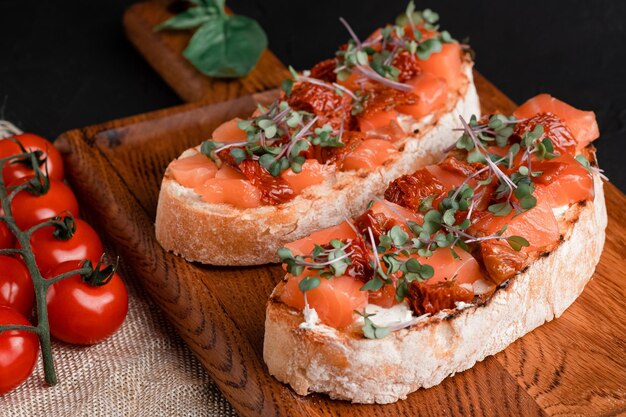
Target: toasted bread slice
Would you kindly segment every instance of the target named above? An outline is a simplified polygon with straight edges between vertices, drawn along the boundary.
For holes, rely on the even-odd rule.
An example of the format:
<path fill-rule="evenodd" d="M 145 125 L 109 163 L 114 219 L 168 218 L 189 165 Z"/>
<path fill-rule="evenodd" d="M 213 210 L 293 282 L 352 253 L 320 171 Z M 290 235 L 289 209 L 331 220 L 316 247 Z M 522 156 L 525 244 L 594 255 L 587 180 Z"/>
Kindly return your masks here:
<path fill-rule="evenodd" d="M 164 248 L 189 260 L 214 265 L 255 265 L 278 261 L 277 250 L 287 243 L 305 236 L 317 230 L 337 224 L 345 218 L 361 213 L 374 195 L 381 195 L 392 180 L 426 165 L 436 162 L 443 156 L 444 152 L 456 139 L 449 134 L 450 129 L 459 127 L 459 116 L 480 115 L 480 106 L 472 75 L 472 63 L 467 57 L 463 64 L 463 71 L 466 79 L 460 90 L 450 94 L 446 107 L 439 113 L 424 118 L 415 125 L 415 134 L 399 141 L 401 151 L 380 166 L 370 170 L 350 171 L 338 171 L 324 183 L 309 187 L 294 199 L 278 206 L 265 206 L 243 209 L 226 204 L 213 204 L 204 202 L 196 192 L 177 183 L 167 171 L 162 182 L 156 217 L 156 238 Z M 181 156 L 189 156 L 196 150 L 186 150 Z"/>
<path fill-rule="evenodd" d="M 502 286 L 484 303 L 454 310 L 445 310 L 434 316 L 428 317 L 408 328 L 394 332 L 381 339 L 366 339 L 360 334 L 351 334 L 323 325 L 303 326 L 303 313 L 280 302 L 278 296 L 284 283 L 278 285 L 268 303 L 265 327 L 264 358 L 270 373 L 302 395 L 312 392 L 327 393 L 331 398 L 347 400 L 357 403 L 390 403 L 402 399 L 415 390 L 435 386 L 447 377 L 470 368 L 477 362 L 502 350 L 517 339 L 546 322 L 560 316 L 576 299 L 592 276 L 601 254 L 604 243 L 607 218 L 602 183 L 598 174 L 594 174 L 595 195 L 594 200 L 571 205 L 567 211 L 558 216 L 562 239 L 556 248 L 539 256 L 524 270 L 508 281 L 508 285 Z"/>

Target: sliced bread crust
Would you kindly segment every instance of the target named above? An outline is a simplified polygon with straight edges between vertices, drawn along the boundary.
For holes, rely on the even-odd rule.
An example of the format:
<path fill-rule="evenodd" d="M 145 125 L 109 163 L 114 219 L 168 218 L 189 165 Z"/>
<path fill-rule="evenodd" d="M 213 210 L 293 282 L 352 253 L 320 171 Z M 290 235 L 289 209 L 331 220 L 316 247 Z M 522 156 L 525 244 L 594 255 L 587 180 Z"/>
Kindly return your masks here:
<path fill-rule="evenodd" d="M 595 197 L 593 201 L 572 206 L 561 220 L 568 225 L 562 241 L 552 252 L 543 255 L 510 280 L 508 286 L 498 289 L 494 295 L 483 304 L 432 317 L 409 328 L 397 331 L 381 339 L 372 340 L 342 332 L 324 325 L 315 326 L 312 330 L 300 328 L 303 318 L 302 313 L 287 306 L 275 298 L 283 284 L 278 285 L 268 303 L 265 327 L 264 358 L 270 373 L 302 395 L 312 392 L 327 393 L 331 398 L 347 400 L 357 403 L 390 403 L 402 399 L 415 390 L 435 386 L 447 377 L 470 368 L 477 362 L 501 351 L 520 337 L 563 313 L 580 294 L 592 276 L 601 254 L 604 243 L 607 218 L 602 183 L 598 175 L 594 174 Z"/>
<path fill-rule="evenodd" d="M 419 125 L 419 132 L 401 141 L 402 151 L 379 167 L 367 172 L 338 172 L 331 181 L 307 188 L 293 200 L 279 206 L 262 206 L 250 209 L 241 209 L 225 204 L 210 204 L 202 201 L 199 195 L 191 189 L 182 186 L 166 172 L 161 186 L 155 224 L 157 241 L 166 249 L 191 261 L 217 265 L 255 265 L 278 261 L 277 250 L 286 244 L 308 235 L 317 230 L 338 224 L 346 217 L 352 217 L 363 212 L 373 195 L 381 195 L 391 181 L 402 175 L 410 173 L 423 166 L 437 162 L 443 156 L 444 152 L 456 139 L 450 132 L 452 128 L 460 127 L 458 116 L 480 115 L 480 106 L 472 75 L 472 62 L 468 60 L 464 64 L 464 72 L 467 81 L 457 96 L 450 97 L 446 111 Z M 190 149 L 182 155 L 189 155 Z"/>

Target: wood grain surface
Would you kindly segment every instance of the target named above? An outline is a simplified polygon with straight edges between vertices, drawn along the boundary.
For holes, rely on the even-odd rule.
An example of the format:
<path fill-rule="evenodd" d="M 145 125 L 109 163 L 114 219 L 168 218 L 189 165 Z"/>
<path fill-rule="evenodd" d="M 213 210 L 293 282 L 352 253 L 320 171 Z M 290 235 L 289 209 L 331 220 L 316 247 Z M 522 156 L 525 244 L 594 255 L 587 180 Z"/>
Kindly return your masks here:
<path fill-rule="evenodd" d="M 154 31 L 154 26 L 173 16 L 180 2 L 168 0 L 137 2 L 125 12 L 123 23 L 128 38 L 149 63 L 183 100 L 190 102 L 200 101 L 209 102 L 218 102 L 278 87 L 284 78 L 288 76 L 288 72 L 279 60 L 268 50 L 264 52 L 255 68 L 248 76 L 237 79 L 216 79 L 203 75 L 181 55 L 191 37 L 192 30 L 174 30 Z"/>
<path fill-rule="evenodd" d="M 155 240 L 153 225 L 160 182 L 166 165 L 185 149 L 201 142 L 224 120 L 251 113 L 258 97 L 247 96 L 218 104 L 191 104 L 128 118 L 65 133 L 56 142 L 65 155 L 69 180 L 83 203 L 92 213 L 98 229 L 112 241 L 135 276 L 160 306 L 240 415 L 331 416 L 371 416 L 560 415 L 611 415 L 626 411 L 626 276 L 626 213 L 626 197 L 609 183 L 605 183 L 609 220 L 606 247 L 594 277 L 578 300 L 558 319 L 543 326 L 509 346 L 506 350 L 445 381 L 436 387 L 411 394 L 407 400 L 388 405 L 354 405 L 318 395 L 300 397 L 268 374 L 262 360 L 263 327 L 266 298 L 284 273 L 279 266 L 237 268 L 209 267 L 189 263 L 164 251 Z M 496 110 L 510 111 L 515 105 L 477 73 L 476 80 L 484 112 Z"/>

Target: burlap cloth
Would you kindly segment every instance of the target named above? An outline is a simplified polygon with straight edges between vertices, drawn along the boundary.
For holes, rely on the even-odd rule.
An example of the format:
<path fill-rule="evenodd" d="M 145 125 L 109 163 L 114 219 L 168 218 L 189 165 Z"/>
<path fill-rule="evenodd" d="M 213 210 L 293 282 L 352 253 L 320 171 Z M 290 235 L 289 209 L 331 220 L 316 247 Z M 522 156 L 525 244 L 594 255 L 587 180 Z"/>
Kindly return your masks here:
<path fill-rule="evenodd" d="M 156 305 L 143 293 L 130 274 L 122 265 L 121 272 L 130 293 L 129 312 L 125 322 L 118 332 L 106 341 L 92 347 L 75 347 L 55 342 L 53 348 L 59 383 L 53 387 L 47 387 L 44 382 L 41 362 L 27 381 L 11 393 L 0 397 L 0 417 L 66 416 L 236 416 L 235 412 L 213 383 L 203 368 L 163 316 Z"/>

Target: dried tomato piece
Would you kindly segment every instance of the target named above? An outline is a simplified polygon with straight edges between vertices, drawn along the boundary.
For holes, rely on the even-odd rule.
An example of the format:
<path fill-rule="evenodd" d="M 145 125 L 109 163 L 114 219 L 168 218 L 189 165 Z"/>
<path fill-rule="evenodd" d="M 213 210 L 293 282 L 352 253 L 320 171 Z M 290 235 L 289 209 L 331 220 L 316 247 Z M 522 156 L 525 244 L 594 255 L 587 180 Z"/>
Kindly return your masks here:
<path fill-rule="evenodd" d="M 435 314 L 444 309 L 451 309 L 456 308 L 455 302 L 471 302 L 474 297 L 473 291 L 462 287 L 453 281 L 444 281 L 431 285 L 413 280 L 409 286 L 408 291 L 408 300 L 411 308 L 416 315 L 431 314 Z"/>
<path fill-rule="evenodd" d="M 385 234 L 395 225 L 400 225 L 401 223 L 395 219 L 389 219 L 384 213 L 375 213 L 371 210 L 368 210 L 360 216 L 355 218 L 354 222 L 357 229 L 362 233 L 367 235 L 369 227 L 371 229 L 374 237 L 377 244 L 378 244 L 380 235 Z"/>
<path fill-rule="evenodd" d="M 337 65 L 337 61 L 335 58 L 331 58 L 322 61 L 315 65 L 311 69 L 311 77 L 319 79 L 331 83 L 336 82 L 336 74 L 334 71 Z"/>
<path fill-rule="evenodd" d="M 329 124 L 335 129 L 339 129 L 343 120 L 344 129 L 349 130 L 354 126 L 354 118 L 351 114 L 352 106 L 351 99 L 347 94 L 339 95 L 333 90 L 322 86 L 306 82 L 302 82 L 295 85 L 287 101 L 293 109 L 312 113 L 319 117 L 317 125 Z"/>
<path fill-rule="evenodd" d="M 486 269 L 492 282 L 498 285 L 510 278 L 525 267 L 528 257 L 526 253 L 512 249 L 509 245 L 493 240 L 488 240 L 480 243 L 481 256 Z"/>
<path fill-rule="evenodd" d="M 361 236 L 358 236 L 353 239 L 347 239 L 341 241 L 343 243 L 350 246 L 345 249 L 347 253 L 353 252 L 350 256 L 351 264 L 346 268 L 345 275 L 347 275 L 356 278 L 364 282 L 366 282 L 372 278 L 374 271 L 370 263 L 370 255 L 364 240 Z M 332 245 L 326 244 L 321 246 L 325 249 L 330 250 L 334 249 Z"/>
<path fill-rule="evenodd" d="M 364 111 L 358 116 L 366 119 L 377 113 L 390 110 L 399 105 L 409 105 L 416 104 L 419 98 L 414 93 L 401 91 L 387 87 L 379 87 L 368 92 L 368 96 L 364 104 Z"/>
<path fill-rule="evenodd" d="M 452 156 L 448 156 L 448 157 L 438 164 L 443 169 L 455 174 L 458 174 L 465 177 L 468 177 L 472 175 L 476 172 L 485 167 L 485 164 L 478 162 L 470 163 L 466 161 L 456 158 Z M 489 171 L 487 170 L 473 178 L 477 180 L 485 180 L 489 175 Z"/>
<path fill-rule="evenodd" d="M 555 151 L 560 154 L 567 153 L 575 155 L 577 142 L 570 130 L 559 117 L 551 113 L 540 113 L 531 118 L 516 124 L 514 133 L 520 137 L 527 132 L 533 131 L 538 124 L 543 125 L 545 136 L 552 140 Z"/>
<path fill-rule="evenodd" d="M 261 201 L 267 204 L 274 205 L 281 204 L 291 200 L 295 197 L 295 192 L 287 182 L 280 177 L 273 177 L 266 169 L 262 167 L 258 161 L 252 160 L 243 160 L 238 166 L 245 177 L 257 188 L 261 191 Z"/>
<path fill-rule="evenodd" d="M 396 67 L 399 71 L 398 80 L 400 82 L 405 82 L 414 78 L 421 73 L 421 69 L 419 66 L 417 58 L 414 54 L 412 54 L 407 51 L 403 51 L 394 57 L 392 62 L 392 66 Z"/>
<path fill-rule="evenodd" d="M 348 250 L 355 252 L 350 257 L 352 264 L 347 268 L 346 273 L 348 275 L 359 279 L 364 282 L 369 281 L 375 272 L 370 264 L 369 252 L 362 237 L 358 236 L 350 241 L 351 245 Z"/>
<path fill-rule="evenodd" d="M 426 169 L 422 168 L 412 174 L 403 176 L 393 181 L 389 186 L 385 192 L 385 199 L 392 202 L 412 210 L 417 210 L 424 199 L 432 195 L 441 196 L 447 191 L 444 185 Z"/>

